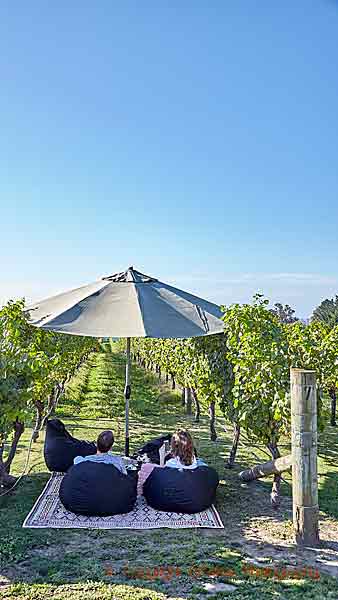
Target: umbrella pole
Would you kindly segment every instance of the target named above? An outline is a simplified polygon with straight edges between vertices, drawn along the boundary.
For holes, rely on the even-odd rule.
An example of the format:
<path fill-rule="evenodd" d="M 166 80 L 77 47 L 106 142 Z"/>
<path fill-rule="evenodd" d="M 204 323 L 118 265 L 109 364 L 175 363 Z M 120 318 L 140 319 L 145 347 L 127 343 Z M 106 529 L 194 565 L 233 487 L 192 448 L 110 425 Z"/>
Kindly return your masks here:
<path fill-rule="evenodd" d="M 125 401 L 125 456 L 129 456 L 129 401 L 131 393 L 130 379 L 131 363 L 130 348 L 131 350 L 131 338 L 129 337 L 127 338 L 126 351 L 127 356 L 126 365 L 125 387 L 124 391 Z"/>

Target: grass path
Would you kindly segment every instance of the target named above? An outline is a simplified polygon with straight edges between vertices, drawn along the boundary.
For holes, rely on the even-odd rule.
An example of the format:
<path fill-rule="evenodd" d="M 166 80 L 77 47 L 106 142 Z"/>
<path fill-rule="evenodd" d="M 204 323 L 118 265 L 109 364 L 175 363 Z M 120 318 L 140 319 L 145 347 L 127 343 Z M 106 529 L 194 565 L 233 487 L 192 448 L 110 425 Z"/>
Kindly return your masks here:
<path fill-rule="evenodd" d="M 133 365 L 133 397 L 131 405 L 131 450 L 136 449 L 144 440 L 180 425 L 188 426 L 195 438 L 200 455 L 217 468 L 222 477 L 217 496 L 217 505 L 226 528 L 217 532 L 198 530 L 99 531 L 85 530 L 23 530 L 21 525 L 48 478 L 42 455 L 43 437 L 34 445 L 30 462 L 30 472 L 13 494 L 0 500 L 0 598 L 41 599 L 49 596 L 54 599 L 90 599 L 171 600 L 175 598 L 191 600 L 213 596 L 205 591 L 204 584 L 222 583 L 232 587 L 217 593 L 216 598 L 279 600 L 291 598 L 307 599 L 324 597 L 338 599 L 338 587 L 335 579 L 324 574 L 334 572 L 334 559 L 338 561 L 338 553 L 334 545 L 338 537 L 337 471 L 334 454 L 338 445 L 334 429 L 327 432 L 328 450 L 323 451 L 319 464 L 324 533 L 329 541 L 320 551 L 299 553 L 292 544 L 290 518 L 290 486 L 287 480 L 283 488 L 284 497 L 281 511 L 276 514 L 269 506 L 269 483 L 239 484 L 238 471 L 254 461 L 248 448 L 240 448 L 236 469 L 224 472 L 223 465 L 230 443 L 230 434 L 224 431 L 224 422 L 218 418 L 219 440 L 215 443 L 209 441 L 207 416 L 198 425 L 182 413 L 179 394 L 173 392 L 154 377 Z M 92 355 L 70 384 L 58 414 L 76 436 L 94 440 L 101 429 L 111 427 L 116 435 L 116 451 L 123 451 L 123 402 L 124 370 L 123 357 L 104 346 L 101 352 Z M 24 463 L 30 431 L 28 427 L 21 444 L 14 466 L 14 473 L 20 473 Z M 319 579 L 313 577 L 314 571 L 299 572 L 302 567 L 320 567 Z"/>

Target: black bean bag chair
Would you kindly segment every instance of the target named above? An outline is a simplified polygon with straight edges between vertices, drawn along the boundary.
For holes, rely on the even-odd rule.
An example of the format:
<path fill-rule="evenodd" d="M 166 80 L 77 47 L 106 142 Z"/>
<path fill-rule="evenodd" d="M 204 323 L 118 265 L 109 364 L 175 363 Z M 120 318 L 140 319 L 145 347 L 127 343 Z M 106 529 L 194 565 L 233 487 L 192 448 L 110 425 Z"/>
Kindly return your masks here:
<path fill-rule="evenodd" d="M 86 456 L 95 454 L 97 450 L 95 443 L 76 439 L 67 431 L 64 424 L 58 419 L 52 419 L 47 421 L 44 448 L 44 456 L 47 467 L 50 471 L 66 472 L 71 467 L 76 456 Z"/>
<path fill-rule="evenodd" d="M 143 493 L 148 503 L 152 508 L 163 511 L 170 512 L 193 513 L 200 512 L 210 507 L 215 500 L 216 490 L 219 483 L 219 478 L 217 472 L 212 468 L 208 466 L 200 466 L 195 469 L 185 469 L 181 470 L 169 467 L 159 468 L 155 468 L 145 482 L 143 488 Z"/>
<path fill-rule="evenodd" d="M 71 467 L 64 476 L 61 483 L 59 494 L 60 500 L 67 510 L 77 514 L 91 516 L 105 516 L 117 514 L 126 513 L 132 510 L 137 497 L 137 476 L 136 472 L 126 475 L 122 474 L 114 465 L 84 461 Z"/>
<path fill-rule="evenodd" d="M 152 463 L 156 464 L 160 464 L 160 459 L 159 450 L 165 441 L 171 442 L 172 434 L 165 434 L 161 436 L 153 439 L 148 442 L 138 449 L 132 457 L 136 459 L 146 453 Z"/>

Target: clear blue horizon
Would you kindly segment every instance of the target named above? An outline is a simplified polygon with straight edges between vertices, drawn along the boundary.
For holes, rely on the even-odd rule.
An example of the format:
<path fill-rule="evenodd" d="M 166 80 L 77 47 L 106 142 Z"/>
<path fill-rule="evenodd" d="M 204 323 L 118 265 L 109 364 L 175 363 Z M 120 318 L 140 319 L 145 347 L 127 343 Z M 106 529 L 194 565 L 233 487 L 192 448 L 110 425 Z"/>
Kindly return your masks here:
<path fill-rule="evenodd" d="M 10 297 L 25 296 L 32 301 L 134 265 L 137 269 L 219 303 L 248 302 L 257 290 L 272 300 L 291 303 L 299 316 L 306 317 L 322 299 L 338 293 L 337 245 L 338 207 L 338 77 L 338 8 L 336 2 L 245 2 L 143 3 L 79 2 L 46 4 L 40 0 L 17 7 L 7 0 L 0 7 L 1 136 L 0 140 L 1 258 L 0 304 Z"/>

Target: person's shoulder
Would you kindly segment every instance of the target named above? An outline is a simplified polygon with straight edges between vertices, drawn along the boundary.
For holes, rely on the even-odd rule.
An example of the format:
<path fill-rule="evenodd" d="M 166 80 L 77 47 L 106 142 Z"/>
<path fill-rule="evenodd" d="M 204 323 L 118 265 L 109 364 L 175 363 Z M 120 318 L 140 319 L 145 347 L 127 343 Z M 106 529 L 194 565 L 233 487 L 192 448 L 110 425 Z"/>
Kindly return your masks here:
<path fill-rule="evenodd" d="M 124 463 L 124 460 L 122 456 L 120 455 L 113 455 L 115 459 L 119 460 L 121 463 Z"/>
<path fill-rule="evenodd" d="M 176 458 L 172 458 L 167 461 L 166 460 L 165 466 L 177 468 L 179 466 Z"/>
<path fill-rule="evenodd" d="M 106 456 L 110 461 L 114 461 L 123 462 L 123 460 L 121 456 L 113 454 L 110 450 L 109 452 L 107 452 Z"/>
<path fill-rule="evenodd" d="M 109 455 L 109 462 L 113 463 L 111 464 L 116 464 L 123 465 L 124 463 L 121 457 L 113 455 Z"/>
<path fill-rule="evenodd" d="M 122 457 L 118 455 L 108 454 L 107 458 L 107 462 L 108 462 L 119 468 L 122 471 L 126 473 L 125 464 L 125 463 Z"/>
<path fill-rule="evenodd" d="M 74 459 L 73 464 L 75 465 L 80 463 L 84 461 L 84 457 L 80 456 L 76 456 Z"/>

